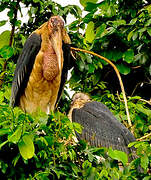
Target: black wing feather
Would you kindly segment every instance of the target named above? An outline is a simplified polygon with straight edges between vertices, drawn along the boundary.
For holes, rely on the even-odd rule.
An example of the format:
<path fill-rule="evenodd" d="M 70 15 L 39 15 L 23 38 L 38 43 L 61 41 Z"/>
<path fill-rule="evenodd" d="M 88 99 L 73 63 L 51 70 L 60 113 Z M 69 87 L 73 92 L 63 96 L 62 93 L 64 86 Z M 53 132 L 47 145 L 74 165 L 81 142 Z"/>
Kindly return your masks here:
<path fill-rule="evenodd" d="M 88 102 L 80 109 L 73 109 L 72 116 L 72 121 L 80 123 L 84 128 L 82 134 L 80 134 L 76 133 L 78 140 L 83 139 L 84 139 L 90 143 L 90 145 L 97 146 L 97 147 L 102 146 L 107 147 L 111 147 L 114 149 L 121 150 L 127 153 L 131 153 L 130 149 L 128 149 L 127 145 L 131 142 L 135 141 L 135 138 L 127 128 L 117 120 L 106 106 L 99 102 L 94 101 L 92 102 Z"/>
<path fill-rule="evenodd" d="M 27 40 L 24 45 L 22 52 L 19 57 L 17 63 L 12 84 L 11 96 L 10 103 L 10 104 L 12 107 L 20 105 L 19 104 L 19 100 L 21 95 L 23 94 L 28 82 L 29 78 L 30 75 L 35 61 L 35 59 L 41 47 L 41 40 L 42 42 L 40 35 L 33 33 Z"/>

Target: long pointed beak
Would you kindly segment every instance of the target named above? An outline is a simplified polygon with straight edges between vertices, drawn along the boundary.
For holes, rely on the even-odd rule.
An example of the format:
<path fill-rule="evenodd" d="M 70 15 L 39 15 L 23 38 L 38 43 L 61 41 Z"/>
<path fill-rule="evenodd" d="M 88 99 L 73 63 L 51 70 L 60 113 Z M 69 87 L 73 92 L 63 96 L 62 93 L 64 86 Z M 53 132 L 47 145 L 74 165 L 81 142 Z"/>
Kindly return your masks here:
<path fill-rule="evenodd" d="M 52 45 L 57 56 L 58 63 L 60 72 L 61 72 L 63 65 L 63 58 L 62 45 L 62 41 L 64 41 L 66 43 L 70 44 L 71 42 L 71 41 L 64 27 L 64 22 L 62 18 L 58 16 L 54 16 L 52 17 L 51 17 L 48 23 L 48 27 L 49 25 L 51 29 L 52 27 L 52 32 L 51 39 Z"/>

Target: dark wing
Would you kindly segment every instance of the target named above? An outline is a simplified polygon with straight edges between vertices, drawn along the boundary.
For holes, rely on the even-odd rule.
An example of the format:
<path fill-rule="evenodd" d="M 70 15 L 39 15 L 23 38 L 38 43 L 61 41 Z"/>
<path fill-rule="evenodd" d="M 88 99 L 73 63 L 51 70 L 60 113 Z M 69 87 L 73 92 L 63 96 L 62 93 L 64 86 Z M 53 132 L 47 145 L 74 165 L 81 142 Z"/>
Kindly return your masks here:
<path fill-rule="evenodd" d="M 114 149 L 120 150 L 126 152 L 126 153 L 130 153 L 131 151 L 127 146 L 129 143 L 135 141 L 134 137 L 127 128 L 116 119 L 106 106 L 101 103 L 97 102 L 93 101 L 95 102 L 88 102 L 80 109 L 73 109 L 72 116 L 72 121 L 75 122 L 80 123 L 83 127 L 84 128 L 82 134 L 80 134 L 76 133 L 79 140 L 84 139 L 89 142 L 90 145 L 99 147 L 102 146 L 107 147 L 111 147 Z"/>
<path fill-rule="evenodd" d="M 13 107 L 19 105 L 19 101 L 20 97 L 23 93 L 25 88 L 26 88 L 29 78 L 31 72 L 35 61 L 36 56 L 38 53 L 41 47 L 41 38 L 39 34 L 33 33 L 27 40 L 24 45 L 22 52 L 19 57 L 17 63 L 12 84 L 11 97 L 10 101 L 10 105 Z"/>
<path fill-rule="evenodd" d="M 64 60 L 62 72 L 61 78 L 61 82 L 57 98 L 56 104 L 58 104 L 60 100 L 65 84 L 66 80 L 67 80 L 68 70 L 70 70 L 74 65 L 74 60 L 71 54 L 70 46 L 72 45 L 68 44 L 65 44 L 63 41 L 63 47 L 62 45 L 63 52 L 63 56 Z"/>

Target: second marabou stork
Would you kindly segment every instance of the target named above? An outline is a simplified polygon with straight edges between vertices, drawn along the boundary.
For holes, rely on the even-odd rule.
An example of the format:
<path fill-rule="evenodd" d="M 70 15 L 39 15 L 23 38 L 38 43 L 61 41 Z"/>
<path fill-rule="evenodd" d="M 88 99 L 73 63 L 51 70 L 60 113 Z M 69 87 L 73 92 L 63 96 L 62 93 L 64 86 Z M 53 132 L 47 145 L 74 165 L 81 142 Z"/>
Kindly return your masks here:
<path fill-rule="evenodd" d="M 123 151 L 127 153 L 128 154 L 135 154 L 134 152 L 134 148 L 128 148 L 128 144 L 131 142 L 136 141 L 134 136 L 133 135 L 123 124 L 118 121 L 107 107 L 103 104 L 99 102 L 95 101 L 91 101 L 89 96 L 86 94 L 82 93 L 78 93 L 73 96 L 73 100 L 71 106 L 71 108 L 68 115 L 69 118 L 72 122 L 76 122 L 82 125 L 83 129 L 82 134 L 75 132 L 76 136 L 78 140 L 84 139 L 85 140 L 90 144 L 88 145 L 99 147 L 103 146 L 104 147 L 111 147 L 114 149 Z"/>

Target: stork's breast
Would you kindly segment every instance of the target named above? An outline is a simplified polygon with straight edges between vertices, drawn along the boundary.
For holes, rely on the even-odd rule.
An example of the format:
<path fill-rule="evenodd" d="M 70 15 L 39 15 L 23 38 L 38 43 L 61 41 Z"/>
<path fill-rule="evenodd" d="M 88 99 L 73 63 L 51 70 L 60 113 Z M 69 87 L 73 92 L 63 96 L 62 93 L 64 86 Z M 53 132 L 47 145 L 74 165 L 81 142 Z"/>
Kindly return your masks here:
<path fill-rule="evenodd" d="M 57 76 L 59 72 L 59 68 L 57 58 L 57 56 L 52 46 L 50 44 L 47 49 L 44 53 L 43 58 L 43 75 L 46 80 L 50 81 L 52 80 Z"/>

